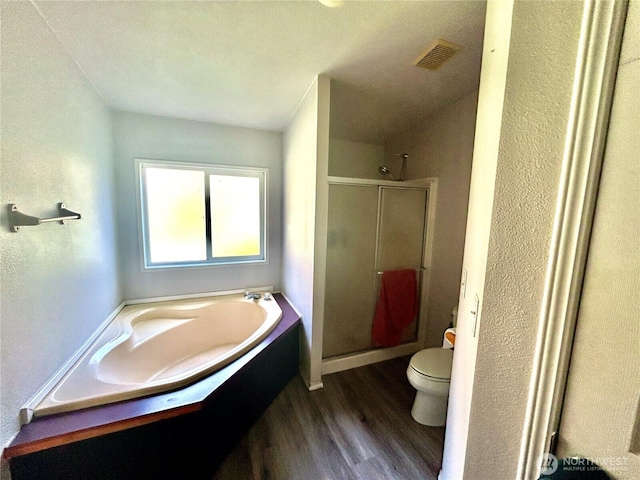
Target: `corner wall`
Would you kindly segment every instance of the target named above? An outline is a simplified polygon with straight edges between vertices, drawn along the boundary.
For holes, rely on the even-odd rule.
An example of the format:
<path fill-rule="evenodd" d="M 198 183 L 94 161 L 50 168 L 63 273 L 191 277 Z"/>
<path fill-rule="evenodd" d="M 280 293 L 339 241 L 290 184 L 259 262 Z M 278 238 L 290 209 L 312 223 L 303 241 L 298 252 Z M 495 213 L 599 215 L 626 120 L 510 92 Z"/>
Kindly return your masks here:
<path fill-rule="evenodd" d="M 444 332 L 451 320 L 451 309 L 457 305 L 461 275 L 473 152 L 478 92 L 473 92 L 424 121 L 413 129 L 388 140 L 384 145 L 385 165 L 391 165 L 396 175 L 400 170 L 401 158 L 390 156 L 396 153 L 409 153 L 405 178 L 410 179 L 437 177 L 438 181 L 432 262 L 430 276 L 429 304 L 427 314 L 427 326 L 426 347 L 441 346 Z"/>
<path fill-rule="evenodd" d="M 19 429 L 19 409 L 76 350 L 118 305 L 121 297 L 117 272 L 116 236 L 111 120 L 108 108 L 52 33 L 30 2 L 0 2 L 2 27 L 1 50 L 1 128 L 2 144 L 0 178 L 1 329 L 1 430 L 0 445 L 4 446 Z M 66 224 L 52 223 L 23 228 L 17 234 L 8 230 L 7 203 L 16 203 L 23 213 L 44 217 L 57 216 L 57 202 L 65 202 L 69 209 L 81 213 L 82 219 Z"/>
<path fill-rule="evenodd" d="M 322 331 L 324 300 L 324 265 L 326 257 L 326 180 L 328 169 L 329 125 L 329 78 L 320 75 L 313 82 L 292 118 L 284 135 L 283 232 L 282 291 L 302 316 L 300 371 L 310 389 L 319 388 L 321 384 Z M 323 217 L 325 238 L 323 246 L 321 239 Z"/>
<path fill-rule="evenodd" d="M 120 266 L 124 299 L 131 299 L 268 286 L 280 290 L 281 240 L 282 151 L 282 133 L 235 127 L 209 123 L 125 112 L 114 112 L 113 116 L 116 171 L 117 206 L 119 229 Z M 136 181 L 135 162 L 137 158 L 185 162 L 264 167 L 269 169 L 267 227 L 268 231 L 268 263 L 221 266 L 204 266 L 142 271 L 139 232 L 138 192 Z"/>
<path fill-rule="evenodd" d="M 378 179 L 383 178 L 378 171 L 378 167 L 384 164 L 384 147 L 380 145 L 367 144 L 334 138 L 330 138 L 329 149 L 329 154 L 328 175 L 341 177 L 362 178 Z"/>

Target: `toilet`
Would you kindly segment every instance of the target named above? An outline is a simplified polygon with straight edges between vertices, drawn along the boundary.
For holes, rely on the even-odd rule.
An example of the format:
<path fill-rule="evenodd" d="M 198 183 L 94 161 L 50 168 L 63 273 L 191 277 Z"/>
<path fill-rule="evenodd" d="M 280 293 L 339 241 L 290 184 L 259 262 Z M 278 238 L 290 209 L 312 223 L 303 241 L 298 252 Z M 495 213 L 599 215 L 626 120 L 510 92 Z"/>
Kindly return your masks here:
<path fill-rule="evenodd" d="M 407 375 L 409 382 L 417 391 L 414 403 L 411 412 L 412 417 L 420 424 L 430 426 L 445 426 L 453 353 L 453 349 L 437 348 L 428 348 L 420 351 L 413 355 L 407 370 Z"/>
<path fill-rule="evenodd" d="M 419 351 L 412 356 L 407 371 L 407 377 L 411 385 L 417 390 L 411 413 L 414 420 L 423 425 L 432 426 L 444 426 L 446 421 L 447 406 L 451 376 L 453 353 L 453 348 L 444 348 L 445 345 L 451 345 L 445 333 L 445 340 L 442 348 L 430 348 Z M 454 326 L 456 322 L 457 312 L 457 307 L 452 313 Z"/>

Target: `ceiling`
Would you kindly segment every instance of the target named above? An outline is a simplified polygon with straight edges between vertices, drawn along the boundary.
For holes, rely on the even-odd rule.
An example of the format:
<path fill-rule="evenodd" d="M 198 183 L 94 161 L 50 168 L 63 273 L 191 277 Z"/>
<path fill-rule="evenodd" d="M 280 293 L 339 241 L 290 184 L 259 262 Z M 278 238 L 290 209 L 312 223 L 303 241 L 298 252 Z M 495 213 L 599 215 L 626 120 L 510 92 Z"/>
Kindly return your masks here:
<path fill-rule="evenodd" d="M 467 1 L 348 1 L 338 8 L 329 8 L 314 0 L 282 1 L 174 1 L 75 2 L 34 0 L 35 4 L 51 28 L 109 106 L 114 109 L 283 132 L 316 75 L 325 74 L 331 78 L 331 136 L 380 145 L 387 136 L 415 124 L 452 102 L 477 89 L 481 58 L 485 2 L 477 0 Z M 438 37 L 462 45 L 462 50 L 436 72 L 411 65 Z"/>

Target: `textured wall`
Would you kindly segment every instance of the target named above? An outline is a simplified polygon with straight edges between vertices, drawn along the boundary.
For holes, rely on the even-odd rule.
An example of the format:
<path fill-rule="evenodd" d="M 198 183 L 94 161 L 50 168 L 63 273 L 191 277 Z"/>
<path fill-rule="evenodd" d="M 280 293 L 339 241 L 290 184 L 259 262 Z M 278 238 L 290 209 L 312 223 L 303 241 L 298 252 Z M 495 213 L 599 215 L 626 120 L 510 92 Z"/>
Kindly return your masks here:
<path fill-rule="evenodd" d="M 280 281 L 282 166 L 282 133 L 249 129 L 199 122 L 123 112 L 114 112 L 113 119 L 120 257 L 123 292 L 125 299 L 228 290 L 271 285 L 279 289 Z M 139 246 L 139 215 L 136 202 L 138 193 L 135 182 L 135 158 L 263 167 L 269 168 L 268 210 L 268 263 L 224 266 L 208 266 L 180 269 L 169 269 L 154 271 L 142 271 Z"/>
<path fill-rule="evenodd" d="M 29 2 L 1 2 L 2 24 L 1 109 L 2 113 L 1 200 L 0 250 L 1 254 L 1 445 L 5 443 L 18 431 L 18 410 L 71 355 L 120 302 L 117 271 L 114 214 L 113 168 L 110 114 L 103 102 Z M 81 212 L 82 219 L 63 226 L 56 223 L 24 228 L 18 233 L 9 232 L 7 222 L 7 203 L 15 203 L 26 213 L 44 217 L 57 215 L 57 203 L 64 201 L 70 209 Z"/>
<path fill-rule="evenodd" d="M 491 478 L 516 479 L 516 472 L 546 271 L 572 89 L 582 14 L 582 2 L 516 2 L 513 11 L 509 59 L 495 187 L 495 191 L 481 322 L 479 329 L 478 349 L 464 478 L 473 479 Z"/>
<path fill-rule="evenodd" d="M 438 187 L 428 311 L 427 316 L 427 347 L 441 346 L 444 330 L 450 325 L 452 308 L 457 305 L 461 274 L 472 162 L 477 101 L 477 92 L 470 94 L 413 128 L 385 143 L 385 165 L 393 165 L 396 173 L 400 171 L 398 157 L 390 156 L 395 153 L 409 153 L 405 178 L 412 179 L 430 177 L 438 177 Z"/>
<path fill-rule="evenodd" d="M 616 83 L 612 111 L 582 294 L 565 400 L 559 432 L 559 455 L 568 456 L 578 454 L 596 460 L 619 480 L 640 479 L 640 455 L 629 454 L 634 424 L 640 439 L 640 419 L 636 420 L 640 398 L 640 323 L 638 317 L 640 310 L 640 211 L 640 138 L 637 131 L 640 118 L 640 35 L 640 1 L 630 3 Z"/>

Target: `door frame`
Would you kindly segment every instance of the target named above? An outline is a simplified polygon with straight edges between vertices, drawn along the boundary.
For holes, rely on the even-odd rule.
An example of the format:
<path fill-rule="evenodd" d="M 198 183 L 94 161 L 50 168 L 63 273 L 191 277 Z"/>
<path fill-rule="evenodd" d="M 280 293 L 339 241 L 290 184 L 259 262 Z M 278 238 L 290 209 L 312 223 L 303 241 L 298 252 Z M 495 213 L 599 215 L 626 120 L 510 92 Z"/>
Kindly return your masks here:
<path fill-rule="evenodd" d="M 550 451 L 560 419 L 591 232 L 600 177 L 628 0 L 609 2 L 597 2 L 585 1 L 568 129 L 566 133 L 562 169 L 544 290 L 543 305 L 536 342 L 536 348 L 518 465 L 518 478 L 528 479 L 539 478 L 542 455 Z"/>

